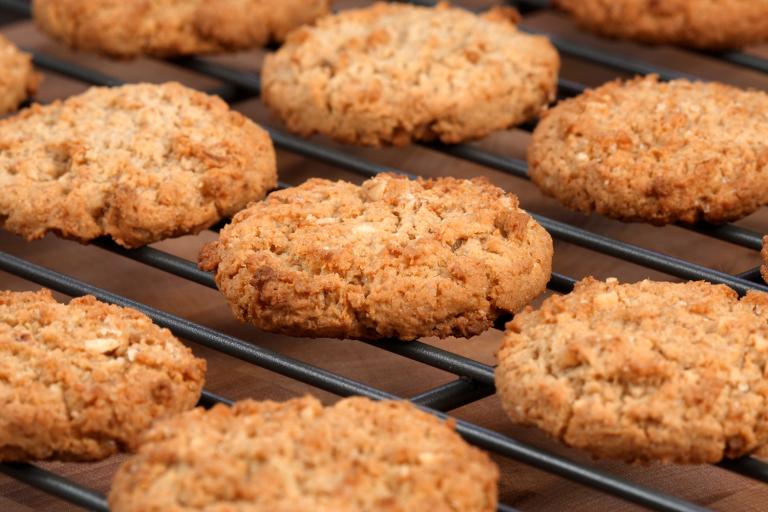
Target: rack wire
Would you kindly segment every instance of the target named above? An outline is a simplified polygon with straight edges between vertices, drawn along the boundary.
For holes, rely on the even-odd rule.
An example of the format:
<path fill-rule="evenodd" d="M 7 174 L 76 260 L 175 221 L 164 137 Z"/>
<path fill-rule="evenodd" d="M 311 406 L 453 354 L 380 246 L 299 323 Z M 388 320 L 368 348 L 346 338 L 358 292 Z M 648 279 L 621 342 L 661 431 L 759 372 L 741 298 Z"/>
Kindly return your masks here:
<path fill-rule="evenodd" d="M 360 395 L 375 399 L 392 399 L 397 397 L 384 391 L 261 347 L 256 343 L 236 338 L 110 292 L 4 252 L 0 252 L 0 269 L 70 296 L 93 295 L 103 301 L 137 309 L 183 338 L 341 396 Z M 608 474 L 586 464 L 581 464 L 465 421 L 456 419 L 457 431 L 468 441 L 480 447 L 651 509 L 667 511 L 703 511 L 703 507 Z M 365 343 L 454 374 L 455 380 L 411 397 L 411 401 L 429 413 L 446 418 L 446 412 L 494 394 L 493 367 L 418 341 L 405 343 L 394 340 L 378 340 Z M 756 268 L 732 275 L 602 235 L 534 213 L 534 217 L 556 238 L 595 251 L 620 258 L 683 279 L 701 279 L 730 286 L 741 295 L 752 289 L 768 291 Z M 104 496 L 32 464 L 2 463 L 0 472 L 90 510 L 107 511 L 108 507 Z M 272 127 L 266 127 L 276 147 L 368 177 L 387 171 L 416 176 L 401 169 L 386 168 L 334 148 L 299 138 Z M 175 65 L 219 80 L 226 85 L 213 91 L 231 102 L 257 97 L 261 91 L 258 75 L 227 67 L 203 58 L 186 58 L 172 61 Z M 106 239 L 94 242 L 98 247 L 210 288 L 216 288 L 212 275 L 201 270 L 192 262 L 151 247 L 127 250 Z M 554 44 L 561 53 L 630 74 L 657 73 L 662 79 L 697 78 L 687 74 L 604 52 L 550 35 Z M 472 144 L 446 145 L 432 143 L 423 145 L 431 150 L 507 173 L 522 179 L 528 179 L 526 162 L 491 153 Z M 119 86 L 122 81 L 98 71 L 42 53 L 32 52 L 35 64 L 40 68 L 93 85 Z M 761 247 L 761 234 L 733 225 L 713 226 L 701 224 L 688 228 L 710 237 L 755 250 Z M 719 463 L 720 468 L 768 483 L 768 464 L 754 458 L 746 457 Z M 708 56 L 759 71 L 768 72 L 768 62 L 750 54 L 730 52 Z M 0 10 L 25 17 L 30 17 L 30 4 L 23 0 L 0 0 Z M 548 286 L 553 292 L 566 293 L 574 286 L 575 279 L 555 272 Z M 564 98 L 580 93 L 586 86 L 560 78 L 557 96 Z M 520 0 L 513 2 L 528 12 L 549 8 L 547 0 Z M 199 405 L 209 407 L 216 403 L 232 403 L 227 399 L 205 389 Z M 497 510 L 512 511 L 512 507 L 500 504 Z M 430 1 L 411 1 L 415 4 L 432 5 Z M 536 125 L 532 123 L 522 128 L 530 131 Z"/>

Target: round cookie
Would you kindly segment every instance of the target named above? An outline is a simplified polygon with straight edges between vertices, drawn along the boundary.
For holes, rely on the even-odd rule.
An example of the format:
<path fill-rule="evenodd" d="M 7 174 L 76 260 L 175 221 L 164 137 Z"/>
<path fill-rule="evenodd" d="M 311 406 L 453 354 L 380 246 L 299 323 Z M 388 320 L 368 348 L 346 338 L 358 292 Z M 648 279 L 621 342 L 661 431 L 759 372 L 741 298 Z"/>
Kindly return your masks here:
<path fill-rule="evenodd" d="M 761 255 L 763 262 L 760 269 L 763 280 L 768 284 L 768 236 L 763 236 L 763 246 L 761 251 Z"/>
<path fill-rule="evenodd" d="M 250 201 L 259 199 L 276 185 L 275 155 L 268 133 L 218 99 L 173 83 L 160 85 L 142 84 L 110 88 L 92 88 L 83 94 L 45 106 L 35 105 L 15 116 L 0 122 L 0 218 L 5 228 L 29 239 L 40 238 L 50 231 L 85 242 L 107 234 L 124 247 L 136 247 L 170 237 L 197 232 L 245 207 Z"/>
<path fill-rule="evenodd" d="M 473 336 L 486 330 L 501 313 L 517 311 L 543 291 L 551 274 L 552 242 L 547 232 L 518 206 L 518 199 L 482 179 L 464 180 L 449 178 L 413 181 L 401 176 L 382 174 L 359 185 L 313 178 L 300 186 L 272 193 L 268 198 L 237 214 L 221 232 L 219 240 L 204 247 L 199 260 L 202 269 L 214 271 L 217 284 L 239 320 L 249 321 L 263 330 L 298 336 L 375 339 L 393 337 L 409 340 L 425 336 Z"/>
<path fill-rule="evenodd" d="M 734 49 L 768 40 L 768 0 L 721 0 L 715 2 L 708 0 L 555 0 L 555 4 L 572 15 L 580 25 L 603 36 L 631 39 L 648 43 L 666 43 L 702 49 Z"/>
<path fill-rule="evenodd" d="M 721 223 L 748 215 L 768 201 L 768 117 L 758 114 L 768 111 L 768 94 L 719 84 L 679 80 L 663 83 L 652 75 L 624 82 L 614 81 L 559 104 L 545 113 L 535 130 L 528 151 L 530 176 L 543 192 L 558 199 L 568 207 L 586 213 L 594 212 L 625 221 L 643 221 L 659 225 L 676 222 L 693 223 L 702 220 L 713 223 Z"/>
<path fill-rule="evenodd" d="M 308 397 L 281 402 L 243 400 L 230 407 L 219 405 L 208 411 L 200 408 L 157 424 L 144 437 L 137 454 L 125 462 L 114 478 L 109 498 L 110 511 L 117 512 L 176 510 L 181 511 L 223 510 L 241 512 L 313 510 L 320 512 L 343 511 L 437 511 L 490 512 L 496 510 L 498 470 L 485 453 L 466 444 L 451 426 L 405 402 L 388 401 L 376 402 L 360 397 L 345 399 L 325 409 L 316 398 Z"/>
<path fill-rule="evenodd" d="M 74 48 L 125 58 L 147 55 L 163 57 L 228 52 L 262 46 L 271 41 L 282 41 L 288 32 L 327 13 L 330 8 L 330 0 L 137 0 L 125 1 L 103 0 L 33 0 L 33 10 L 36 23 L 44 31 Z"/>
<path fill-rule="evenodd" d="M 619 284 L 614 278 L 603 282 L 588 278 L 579 283 L 571 294 L 547 298 L 538 310 L 527 309 L 507 325 L 507 335 L 498 355 L 496 386 L 505 409 L 514 422 L 537 426 L 566 444 L 586 450 L 595 456 L 616 458 L 628 461 L 657 461 L 681 463 L 705 463 L 749 454 L 768 444 L 768 379 L 764 378 L 768 357 L 768 294 L 751 292 L 741 299 L 729 287 L 701 282 L 676 283 L 644 281 L 632 284 Z"/>
<path fill-rule="evenodd" d="M 37 91 L 41 76 L 34 71 L 31 55 L 20 51 L 15 45 L 0 34 L 0 115 L 17 109 L 22 102 Z"/>
<path fill-rule="evenodd" d="M 347 10 L 335 15 L 321 18 L 314 27 L 304 27 L 291 34 L 279 50 L 266 58 L 262 72 L 262 98 L 292 131 L 307 136 L 320 133 L 342 142 L 373 146 L 406 144 L 412 140 L 452 143 L 481 137 L 532 119 L 555 97 L 559 58 L 556 51 L 545 37 L 524 34 L 516 29 L 517 13 L 510 9 L 496 9 L 483 16 L 442 4 L 435 8 L 378 3 L 368 8 Z"/>
<path fill-rule="evenodd" d="M 122 449 L 134 449 L 142 433 L 156 420 L 194 407 L 201 393 L 206 365 L 168 331 L 155 325 L 145 315 L 133 310 L 105 304 L 90 296 L 74 299 L 67 305 L 56 302 L 47 289 L 36 292 L 0 292 L 0 424 L 0 461 L 47 460 L 75 460 L 82 461 L 103 459 Z"/>

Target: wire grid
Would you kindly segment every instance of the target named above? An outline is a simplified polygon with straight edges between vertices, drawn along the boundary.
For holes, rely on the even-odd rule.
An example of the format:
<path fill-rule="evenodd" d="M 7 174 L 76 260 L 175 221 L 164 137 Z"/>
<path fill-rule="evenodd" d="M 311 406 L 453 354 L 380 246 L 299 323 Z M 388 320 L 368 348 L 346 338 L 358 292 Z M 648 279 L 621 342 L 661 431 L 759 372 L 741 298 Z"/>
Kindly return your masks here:
<path fill-rule="evenodd" d="M 104 301 L 137 309 L 181 337 L 341 396 L 360 395 L 375 399 L 400 398 L 389 393 L 258 346 L 118 295 L 0 251 L 0 269 L 71 296 L 91 294 Z M 651 509 L 669 511 L 702 511 L 703 507 L 616 477 L 594 468 L 529 445 L 463 420 L 456 420 L 456 430 L 468 441 L 480 447 Z M 445 412 L 494 394 L 493 367 L 418 341 L 405 343 L 394 340 L 367 341 L 372 345 L 454 374 L 458 379 L 410 398 L 420 409 L 445 418 Z M 732 286 L 740 295 L 751 289 L 768 291 L 760 278 L 758 267 L 735 276 L 604 236 L 533 213 L 535 217 L 555 238 L 628 261 L 684 279 L 700 279 Z M 1 472 L 85 508 L 98 511 L 109 510 L 104 496 L 36 466 L 24 463 L 2 463 Z M 405 173 L 398 169 L 385 168 L 344 152 L 299 138 L 266 126 L 276 147 L 368 177 L 384 171 Z M 172 61 L 177 65 L 220 80 L 227 85 L 213 91 L 232 102 L 260 95 L 259 76 L 198 58 L 186 58 Z M 215 288 L 212 274 L 198 269 L 195 263 L 150 247 L 128 250 L 104 239 L 94 242 L 97 246 L 211 288 Z M 554 37 L 552 41 L 561 53 L 629 73 L 658 73 L 663 79 L 696 78 L 686 74 L 613 55 Z M 527 179 L 526 162 L 488 152 L 470 144 L 446 145 L 432 143 L 423 145 L 431 149 Z M 121 81 L 95 70 L 33 51 L 35 64 L 40 68 L 94 85 L 120 86 Z M 688 228 L 715 238 L 755 250 L 761 247 L 761 234 L 727 223 L 722 226 L 697 225 Z M 768 464 L 750 457 L 718 463 L 721 468 L 768 483 Z M 749 54 L 730 52 L 711 56 L 751 69 L 768 72 L 768 61 Z M 31 16 L 29 2 L 22 0 L 0 0 L 0 9 L 27 17 Z M 554 272 L 548 286 L 554 292 L 565 293 L 571 290 L 575 280 Z M 584 90 L 584 85 L 560 78 L 558 85 L 558 97 L 570 97 Z M 515 3 L 525 12 L 548 8 L 548 2 L 540 0 L 520 0 Z M 216 403 L 232 403 L 225 398 L 205 390 L 199 404 L 208 407 Z M 512 507 L 500 504 L 497 510 L 512 511 Z M 430 1 L 411 1 L 415 4 L 432 5 Z M 530 131 L 534 124 L 521 127 Z"/>

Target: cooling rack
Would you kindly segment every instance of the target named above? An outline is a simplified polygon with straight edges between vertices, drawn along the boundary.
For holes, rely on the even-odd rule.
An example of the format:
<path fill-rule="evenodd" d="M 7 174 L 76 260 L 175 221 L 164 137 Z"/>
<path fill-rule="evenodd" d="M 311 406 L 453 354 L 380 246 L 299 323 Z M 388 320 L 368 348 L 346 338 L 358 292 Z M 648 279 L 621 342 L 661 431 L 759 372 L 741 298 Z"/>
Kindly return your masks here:
<path fill-rule="evenodd" d="M 180 337 L 340 396 L 361 395 L 376 399 L 398 398 L 393 394 L 260 346 L 258 342 L 246 341 L 117 294 L 7 253 L 0 251 L 0 269 L 70 296 L 91 294 L 104 301 L 139 310 Z M 489 451 L 647 508 L 666 511 L 696 511 L 707 510 L 701 506 L 638 484 L 467 421 L 456 420 L 457 431 L 469 442 Z M 756 268 L 734 275 L 604 235 L 536 213 L 530 212 L 556 239 L 683 279 L 701 279 L 730 286 L 741 295 L 752 289 L 768 291 Z M 493 367 L 444 349 L 421 342 L 404 343 L 392 340 L 365 342 L 378 349 L 394 353 L 455 375 L 455 380 L 408 398 L 426 411 L 444 418 L 448 412 L 494 394 Z M 103 495 L 35 465 L 18 463 L 0 464 L 0 472 L 87 509 L 104 512 L 109 509 Z M 344 150 L 296 137 L 275 128 L 267 127 L 276 147 L 366 177 L 385 171 L 406 173 L 398 168 L 386 168 Z M 637 74 L 655 73 L 666 80 L 682 77 L 696 79 L 693 75 L 608 52 L 553 35 L 552 41 L 562 54 L 622 73 Z M 172 61 L 176 65 L 198 74 L 216 79 L 226 85 L 208 91 L 234 103 L 259 96 L 259 76 L 203 58 L 186 58 Z M 152 247 L 127 251 L 108 240 L 98 240 L 94 245 L 209 288 L 215 288 L 212 275 L 198 269 L 195 263 Z M 473 144 L 446 145 L 431 143 L 422 145 L 429 149 L 523 179 L 528 179 L 526 162 L 494 153 Z M 33 51 L 36 67 L 92 85 L 120 85 L 121 80 L 69 60 Z M 699 225 L 684 228 L 751 250 L 760 250 L 762 234 L 731 224 L 719 226 Z M 768 464 L 752 457 L 718 463 L 721 468 L 768 484 Z M 768 74 L 768 61 L 747 53 L 727 52 L 707 57 Z M 23 0 L 0 0 L 0 11 L 26 17 L 30 15 L 29 3 Z M 555 293 L 568 293 L 576 280 L 555 271 L 547 287 Z M 558 84 L 558 98 L 566 98 L 584 91 L 585 85 L 561 78 Z M 539 0 L 520 0 L 514 3 L 526 14 L 548 9 L 548 2 Z M 229 400 L 206 389 L 199 403 L 206 407 Z M 499 504 L 498 511 L 512 511 L 514 507 Z M 535 125 L 529 124 L 521 128 L 530 132 Z M 429 1 L 412 1 L 416 4 L 431 5 Z"/>

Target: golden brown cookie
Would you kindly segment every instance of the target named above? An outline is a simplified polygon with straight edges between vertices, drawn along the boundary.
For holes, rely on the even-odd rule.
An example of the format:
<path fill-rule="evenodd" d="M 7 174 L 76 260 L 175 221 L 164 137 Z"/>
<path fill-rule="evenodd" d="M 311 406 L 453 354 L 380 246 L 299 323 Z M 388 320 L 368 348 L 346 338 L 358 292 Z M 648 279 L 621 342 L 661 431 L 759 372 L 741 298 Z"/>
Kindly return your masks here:
<path fill-rule="evenodd" d="M 537 426 L 567 444 L 587 451 L 595 456 L 618 458 L 627 461 L 657 461 L 681 463 L 704 463 L 746 455 L 768 444 L 768 380 L 765 373 L 768 362 L 768 293 L 750 292 L 741 300 L 731 288 L 702 282 L 675 283 L 644 281 L 632 284 L 619 284 L 614 278 L 603 282 L 588 278 L 578 283 L 571 294 L 547 298 L 538 310 L 527 309 L 508 324 L 506 338 L 498 355 L 496 386 L 505 409 L 514 422 Z"/>
<path fill-rule="evenodd" d="M 259 199 L 276 185 L 275 155 L 268 133 L 218 99 L 174 83 L 160 85 L 142 84 L 111 88 L 93 88 L 81 95 L 45 106 L 36 105 L 0 123 L 0 220 L 5 228 L 29 239 L 40 238 L 50 231 L 85 242 L 107 234 L 124 247 L 137 247 L 165 238 L 197 232 L 238 211 L 251 201 Z"/>
<path fill-rule="evenodd" d="M 128 1 L 100 0 L 33 0 L 34 16 L 38 26 L 44 31 L 74 48 L 125 58 L 147 55 L 163 57 L 236 51 L 265 45 L 269 40 L 282 41 L 288 32 L 328 12 L 331 0 L 132 0 Z"/>
<path fill-rule="evenodd" d="M 555 95 L 559 56 L 545 37 L 523 34 L 514 26 L 518 16 L 512 9 L 495 9 L 483 17 L 442 4 L 436 8 L 378 3 L 371 7 L 349 10 L 320 19 L 315 27 L 304 27 L 291 34 L 276 53 L 267 57 L 262 71 L 263 99 L 293 131 L 306 136 L 321 133 L 342 142 L 373 146 L 406 144 L 412 140 L 440 140 L 447 143 L 482 137 L 494 131 L 505 129 L 535 117 Z"/>
<path fill-rule="evenodd" d="M 236 215 L 231 223 L 221 231 L 219 240 L 204 247 L 200 259 L 201 268 L 215 272 L 216 281 L 238 320 L 249 321 L 261 329 L 297 336 L 375 339 L 393 337 L 409 340 L 425 336 L 473 336 L 489 328 L 501 313 L 517 311 L 543 291 L 551 273 L 552 241 L 547 232 L 518 206 L 518 199 L 482 179 L 464 180 L 449 178 L 415 181 L 387 173 L 357 185 L 314 178 L 298 187 L 276 192 Z"/>
<path fill-rule="evenodd" d="M 34 70 L 31 55 L 20 51 L 15 45 L 0 34 L 0 115 L 17 109 L 24 100 L 35 93 L 40 81 L 40 76 Z"/>
<path fill-rule="evenodd" d="M 768 0 L 555 0 L 555 4 L 571 14 L 581 26 L 604 36 L 630 39 L 650 43 L 666 43 L 703 49 L 721 49 L 738 48 L 768 40 Z"/>
<path fill-rule="evenodd" d="M 763 236 L 763 246 L 761 252 L 763 263 L 761 267 L 761 274 L 764 281 L 768 284 L 768 236 Z"/>
<path fill-rule="evenodd" d="M 316 398 L 308 397 L 281 402 L 243 400 L 230 407 L 219 405 L 208 411 L 199 408 L 156 425 L 144 437 L 137 455 L 126 461 L 115 476 L 109 497 L 110 511 L 130 512 L 226 510 L 230 512 L 283 512 L 303 510 L 321 512 L 384 511 L 427 511 L 490 512 L 496 509 L 498 470 L 485 453 L 466 444 L 453 430 L 451 426 L 405 402 L 388 401 L 376 402 L 363 398 L 348 398 L 324 408 Z"/>
<path fill-rule="evenodd" d="M 140 436 L 155 420 L 193 408 L 200 396 L 206 365 L 204 360 L 198 359 L 166 329 L 158 328 L 145 315 L 133 310 L 105 304 L 90 296 L 74 299 L 67 305 L 56 302 L 47 289 L 36 292 L 0 292 L 0 461 L 39 460 L 96 460 L 108 457 L 122 449 L 134 449 Z"/>
<path fill-rule="evenodd" d="M 755 113 L 768 111 L 768 94 L 719 84 L 678 80 L 664 83 L 653 75 L 624 82 L 614 81 L 559 104 L 545 113 L 534 132 L 528 155 L 531 178 L 543 192 L 556 198 L 570 208 L 586 213 L 595 212 L 625 221 L 644 221 L 659 225 L 676 222 L 693 223 L 700 220 L 721 223 L 748 215 L 768 201 L 768 118 Z"/>

